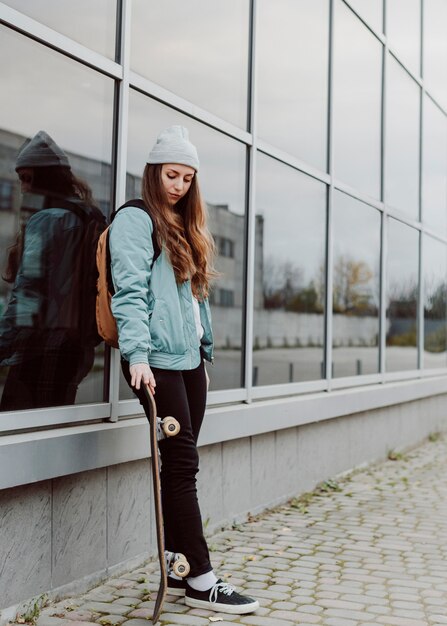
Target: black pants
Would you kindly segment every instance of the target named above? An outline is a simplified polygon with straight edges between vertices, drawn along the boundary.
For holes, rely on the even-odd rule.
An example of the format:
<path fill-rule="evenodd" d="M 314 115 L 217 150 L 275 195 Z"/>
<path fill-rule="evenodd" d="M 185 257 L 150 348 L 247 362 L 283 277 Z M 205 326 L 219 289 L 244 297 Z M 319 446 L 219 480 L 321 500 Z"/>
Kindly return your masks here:
<path fill-rule="evenodd" d="M 197 448 L 197 442 L 205 410 L 207 388 L 203 361 L 196 369 L 179 371 L 151 368 L 156 381 L 155 398 L 159 417 L 173 416 L 179 421 L 181 429 L 178 435 L 161 440 L 159 444 L 162 463 L 161 476 L 162 501 L 165 529 L 165 544 L 168 551 L 184 553 L 191 567 L 190 576 L 197 576 L 212 570 L 207 544 L 203 534 L 202 521 L 197 497 L 196 476 L 199 470 L 199 460 Z M 143 391 L 132 388 L 148 416 L 149 410 Z M 124 376 L 130 387 L 129 363 L 122 358 L 121 363 Z"/>

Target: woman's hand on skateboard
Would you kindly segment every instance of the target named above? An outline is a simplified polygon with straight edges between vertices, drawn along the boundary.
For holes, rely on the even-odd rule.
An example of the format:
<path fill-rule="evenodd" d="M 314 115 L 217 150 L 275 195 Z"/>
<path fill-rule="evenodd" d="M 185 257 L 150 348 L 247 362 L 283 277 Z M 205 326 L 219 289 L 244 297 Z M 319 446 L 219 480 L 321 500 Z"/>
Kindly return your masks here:
<path fill-rule="evenodd" d="M 131 382 L 132 387 L 135 387 L 138 391 L 140 388 L 141 382 L 149 386 L 150 390 L 153 395 L 155 394 L 155 390 L 156 382 L 153 374 L 148 364 L 144 363 L 139 364 L 135 364 L 130 366 Z"/>

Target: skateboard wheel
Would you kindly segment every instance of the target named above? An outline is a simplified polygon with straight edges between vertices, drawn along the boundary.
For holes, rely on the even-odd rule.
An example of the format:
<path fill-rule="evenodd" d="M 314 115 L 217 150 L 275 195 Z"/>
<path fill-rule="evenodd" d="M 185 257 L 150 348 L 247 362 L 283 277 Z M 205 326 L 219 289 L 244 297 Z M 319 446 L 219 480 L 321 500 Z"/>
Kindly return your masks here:
<path fill-rule="evenodd" d="M 173 563 L 172 568 L 173 573 L 181 578 L 185 577 L 189 574 L 190 570 L 190 566 L 187 561 L 185 556 L 181 554 L 177 554 L 177 560 Z"/>
<path fill-rule="evenodd" d="M 180 425 L 178 421 L 173 417 L 167 417 L 162 420 L 162 426 L 164 434 L 168 437 L 177 435 L 180 431 Z"/>

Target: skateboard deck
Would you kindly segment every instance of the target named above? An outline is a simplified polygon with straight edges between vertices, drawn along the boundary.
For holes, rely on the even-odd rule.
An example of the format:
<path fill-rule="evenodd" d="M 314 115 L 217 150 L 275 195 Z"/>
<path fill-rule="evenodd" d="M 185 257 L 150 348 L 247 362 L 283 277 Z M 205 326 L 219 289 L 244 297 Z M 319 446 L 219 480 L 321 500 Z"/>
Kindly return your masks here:
<path fill-rule="evenodd" d="M 150 429 L 150 438 L 151 460 L 156 528 L 158 557 L 160 570 L 160 583 L 156 598 L 152 619 L 153 625 L 157 622 L 162 609 L 168 588 L 167 579 L 168 574 L 165 553 L 164 525 L 162 508 L 161 493 L 160 470 L 161 466 L 158 443 L 159 439 L 164 437 L 174 436 L 179 432 L 180 428 L 178 422 L 174 418 L 170 417 L 161 420 L 157 416 L 157 410 L 154 398 L 148 386 L 143 383 L 143 388 L 149 407 L 149 413 L 148 418 Z M 181 576 L 187 575 L 189 571 L 189 567 L 183 555 L 175 555 L 169 553 L 173 558 L 177 556 L 177 561 L 174 565 L 173 569 L 175 573 Z"/>
<path fill-rule="evenodd" d="M 144 392 L 148 401 L 150 412 L 148 417 L 150 430 L 150 437 L 151 459 L 153 487 L 156 528 L 158 557 L 160 570 L 160 583 L 155 603 L 152 621 L 154 625 L 158 620 L 167 591 L 167 572 L 165 556 L 165 549 L 161 495 L 160 472 L 160 463 L 158 446 L 157 427 L 157 412 L 154 398 L 147 385 L 143 385 Z"/>

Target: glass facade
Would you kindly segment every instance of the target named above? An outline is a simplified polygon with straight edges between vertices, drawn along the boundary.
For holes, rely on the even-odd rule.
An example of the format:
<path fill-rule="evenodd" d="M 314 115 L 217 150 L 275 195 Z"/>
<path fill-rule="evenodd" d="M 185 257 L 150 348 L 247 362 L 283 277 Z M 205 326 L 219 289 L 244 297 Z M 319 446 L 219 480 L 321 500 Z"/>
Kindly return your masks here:
<path fill-rule="evenodd" d="M 418 348 L 417 344 L 418 324 L 419 247 L 419 235 L 418 231 L 390 217 L 388 221 L 388 233 L 387 244 L 388 250 L 386 274 L 386 367 L 387 371 L 396 371 L 417 368 Z"/>
<path fill-rule="evenodd" d="M 255 240 L 254 332 L 253 353 L 253 385 L 261 385 L 318 379 L 324 376 L 325 243 L 326 217 L 326 185 L 260 153 L 258 157 L 255 221 L 256 225 Z"/>
<path fill-rule="evenodd" d="M 201 158 L 200 182 L 217 250 L 218 277 L 210 295 L 216 347 L 209 402 L 216 405 L 303 391 L 362 383 L 365 378 L 381 381 L 446 369 L 447 151 L 446 9 L 444 0 L 277 0 L 166 1 L 128 0 L 66 2 L 9 0 L 0 7 L 2 64 L 0 78 L 3 87 L 0 138 L 0 411 L 77 406 L 74 421 L 97 419 L 100 404 L 111 419 L 136 413 L 131 392 L 121 383 L 113 352 L 76 334 L 86 277 L 78 254 L 80 210 L 108 217 L 112 207 L 139 195 L 145 159 L 160 130 L 173 123 L 187 126 Z M 29 427 L 39 427 L 39 413 L 30 412 Z M 54 412 L 54 425 L 67 409 Z"/>
<path fill-rule="evenodd" d="M 382 47 L 379 42 L 345 4 L 340 0 L 335 3 L 334 47 L 333 118 L 333 131 L 334 173 L 339 180 L 350 185 L 375 198 L 380 198 L 381 190 L 381 109 L 382 87 L 381 83 L 382 63 Z"/>
<path fill-rule="evenodd" d="M 380 253 L 381 217 L 379 211 L 343 193 L 336 191 L 334 199 L 333 230 L 333 296 L 332 300 L 333 314 L 333 376 L 338 377 L 377 373 L 379 369 L 379 329 L 380 293 Z"/>
<path fill-rule="evenodd" d="M 395 208 L 399 209 L 414 219 L 419 219 L 419 178 L 420 156 L 420 88 L 400 64 L 392 57 L 388 56 L 386 111 L 386 131 L 385 150 L 386 154 L 385 189 L 385 201 Z"/>
<path fill-rule="evenodd" d="M 273 2 L 262 0 L 258 3 L 257 57 L 258 67 L 258 136 L 279 148 L 325 171 L 327 167 L 329 26 L 329 0 L 277 0 Z M 297 63 L 297 58 L 306 61 Z"/>

